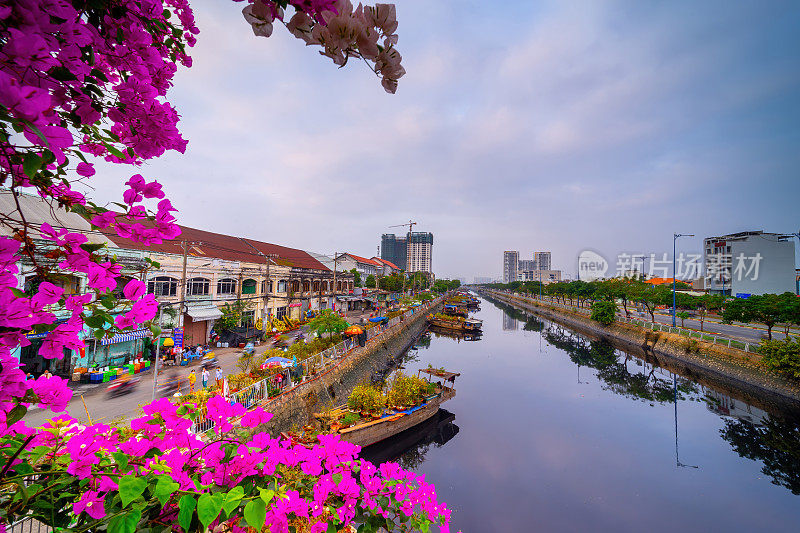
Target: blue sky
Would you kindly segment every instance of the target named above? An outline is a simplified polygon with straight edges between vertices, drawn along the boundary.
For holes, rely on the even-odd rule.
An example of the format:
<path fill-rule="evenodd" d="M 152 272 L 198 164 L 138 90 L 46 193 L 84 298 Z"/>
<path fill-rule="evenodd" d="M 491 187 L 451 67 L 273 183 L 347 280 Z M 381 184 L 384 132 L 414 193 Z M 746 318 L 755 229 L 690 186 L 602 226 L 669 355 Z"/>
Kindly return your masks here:
<path fill-rule="evenodd" d="M 486 2 L 405 0 L 398 4 L 399 47 L 407 73 L 395 95 L 387 95 L 367 67 L 355 62 L 340 69 L 279 27 L 269 39 L 254 37 L 240 14 L 241 4 L 207 0 L 192 2 L 201 32 L 193 53 L 194 67 L 179 72 L 169 97 L 183 117 L 180 126 L 190 145 L 185 155 L 168 154 L 141 169 L 146 178 L 159 178 L 179 211 L 180 223 L 326 253 L 336 250 L 374 256 L 380 235 L 410 218 L 420 222 L 415 229 L 434 232 L 434 269 L 439 276 L 501 275 L 503 249 L 518 249 L 526 258 L 535 250 L 552 250 L 554 266 L 573 275 L 578 252 L 589 247 L 611 258 L 619 252 L 670 252 L 672 232 L 697 233 L 698 239 L 684 241 L 685 250 L 700 251 L 700 237 L 752 229 L 780 232 L 800 231 L 797 203 L 800 190 L 800 4 L 795 2 L 504 2 L 500 10 Z M 132 171 L 104 165 L 94 199 L 110 202 Z"/>

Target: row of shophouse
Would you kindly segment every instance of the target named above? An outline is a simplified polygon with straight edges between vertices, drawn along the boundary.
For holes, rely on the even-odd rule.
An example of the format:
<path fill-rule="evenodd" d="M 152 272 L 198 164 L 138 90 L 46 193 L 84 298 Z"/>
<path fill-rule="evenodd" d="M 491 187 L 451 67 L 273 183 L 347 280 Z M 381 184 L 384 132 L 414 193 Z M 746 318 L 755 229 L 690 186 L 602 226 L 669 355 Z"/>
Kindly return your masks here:
<path fill-rule="evenodd" d="M 266 330 L 271 319 L 285 317 L 299 319 L 309 310 L 348 308 L 355 289 L 352 274 L 331 269 L 315 256 L 305 251 L 256 240 L 181 226 L 182 233 L 176 240 L 145 246 L 110 232 L 93 230 L 86 220 L 74 213 L 55 213 L 38 197 L 25 195 L 21 198 L 27 221 L 36 227 L 45 222 L 55 227 L 85 233 L 91 243 L 106 245 L 101 252 L 115 258 L 123 267 L 118 289 L 120 295 L 125 283 L 132 278 L 141 279 L 165 309 L 175 309 L 163 318 L 166 328 L 171 329 L 176 345 L 190 346 L 209 342 L 214 322 L 223 315 L 222 308 L 237 301 L 244 302 L 241 325 L 247 328 Z M 89 328 L 84 333 L 86 348 L 79 351 L 69 351 L 61 361 L 44 360 L 37 353 L 45 334 L 29 333 L 30 346 L 18 348 L 16 354 L 26 371 L 38 374 L 47 369 L 66 376 L 77 366 L 113 366 L 141 357 L 150 334 L 147 328 L 95 341 Z M 20 260 L 17 287 L 30 292 L 38 280 L 33 262 Z M 81 294 L 87 290 L 86 278 L 81 274 L 64 273 L 58 281 L 68 294 Z M 16 210 L 10 193 L 0 190 L 0 211 L 10 214 Z M 34 233 L 30 236 L 46 253 L 48 242 Z M 68 313 L 60 309 L 52 309 L 58 320 L 66 320 Z M 150 267 L 146 259 L 158 262 L 159 268 Z M 44 252 L 37 262 L 47 263 Z"/>

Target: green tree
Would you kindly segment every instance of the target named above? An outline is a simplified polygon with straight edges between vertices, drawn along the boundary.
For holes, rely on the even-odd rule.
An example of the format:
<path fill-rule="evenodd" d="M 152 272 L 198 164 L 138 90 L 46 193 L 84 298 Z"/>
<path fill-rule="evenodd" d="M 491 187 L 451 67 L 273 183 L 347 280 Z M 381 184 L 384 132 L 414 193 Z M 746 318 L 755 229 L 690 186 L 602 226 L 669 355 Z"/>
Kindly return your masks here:
<path fill-rule="evenodd" d="M 378 286 L 380 289 L 385 290 L 392 292 L 399 292 L 402 290 L 404 281 L 404 276 L 398 273 L 394 273 L 389 276 L 384 276 L 378 279 Z"/>
<path fill-rule="evenodd" d="M 328 309 L 320 311 L 318 315 L 308 323 L 308 327 L 309 331 L 314 332 L 321 336 L 325 333 L 327 333 L 329 337 L 334 333 L 338 333 L 345 330 L 349 324 L 342 318 Z"/>
<path fill-rule="evenodd" d="M 800 340 L 788 338 L 780 340 L 770 340 L 762 341 L 758 349 L 759 352 L 762 356 L 762 362 L 769 368 L 794 378 L 800 378 Z"/>
<path fill-rule="evenodd" d="M 704 322 L 709 312 L 712 312 L 721 309 L 725 302 L 725 297 L 719 294 L 706 294 L 695 299 L 698 316 L 700 320 L 700 331 L 704 331 Z"/>
<path fill-rule="evenodd" d="M 684 327 L 684 323 L 685 319 L 690 317 L 689 313 L 686 311 L 681 311 L 677 313 L 676 312 L 676 317 L 681 319 L 681 327 Z"/>
<path fill-rule="evenodd" d="M 361 276 L 359 272 L 354 268 L 348 271 L 354 275 L 354 286 L 358 287 L 362 287 L 361 280 Z"/>
<path fill-rule="evenodd" d="M 239 299 L 232 302 L 224 304 L 220 311 L 222 312 L 222 316 L 215 322 L 215 328 L 217 331 L 224 332 L 230 331 L 237 327 L 241 324 L 241 320 L 242 314 L 253 306 L 253 302 L 250 300 L 243 300 Z"/>
<path fill-rule="evenodd" d="M 374 275 L 370 274 L 366 277 L 365 286 L 368 288 L 375 288 L 376 286 L 376 280 Z"/>
<path fill-rule="evenodd" d="M 591 309 L 591 319 L 596 321 L 605 326 L 611 325 L 616 319 L 616 314 L 618 310 L 616 303 L 610 300 L 601 300 L 593 303 Z"/>
<path fill-rule="evenodd" d="M 723 322 L 728 324 L 734 321 L 747 323 L 754 322 L 764 324 L 767 328 L 767 335 L 769 340 L 772 340 L 772 330 L 775 325 L 784 315 L 784 305 L 779 295 L 773 294 L 764 294 L 751 296 L 747 298 L 735 298 L 727 302 L 723 314 Z"/>
<path fill-rule="evenodd" d="M 779 296 L 780 320 L 783 324 L 785 336 L 788 340 L 789 337 L 789 331 L 792 325 L 800 325 L 800 298 L 790 292 L 785 292 Z"/>

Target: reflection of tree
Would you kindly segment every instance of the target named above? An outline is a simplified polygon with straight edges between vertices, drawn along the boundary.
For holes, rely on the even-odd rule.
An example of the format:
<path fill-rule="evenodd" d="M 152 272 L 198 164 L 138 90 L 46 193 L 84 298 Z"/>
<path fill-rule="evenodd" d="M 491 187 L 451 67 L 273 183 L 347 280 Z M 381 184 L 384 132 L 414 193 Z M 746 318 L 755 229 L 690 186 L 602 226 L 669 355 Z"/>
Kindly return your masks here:
<path fill-rule="evenodd" d="M 528 313 L 525 312 L 513 306 L 497 300 L 491 299 L 493 298 L 483 297 L 500 309 L 509 317 L 516 320 L 521 321 L 527 321 L 529 317 Z"/>
<path fill-rule="evenodd" d="M 431 342 L 431 333 L 426 333 L 416 340 L 414 347 L 418 349 L 421 348 L 427 349 L 430 348 Z"/>
<path fill-rule="evenodd" d="M 645 369 L 641 372 L 629 369 L 628 362 L 635 358 L 630 354 L 618 352 L 610 342 L 603 340 L 590 340 L 560 326 L 554 325 L 545 330 L 544 337 L 548 343 L 566 352 L 575 364 L 596 369 L 598 378 L 604 385 L 604 389 L 628 397 L 652 402 L 667 403 L 676 400 L 671 380 L 657 376 L 655 371 L 659 368 L 651 364 L 649 372 Z M 695 383 L 683 378 L 678 378 L 679 399 L 684 399 L 684 395 L 699 392 Z"/>
<path fill-rule="evenodd" d="M 540 332 L 544 330 L 545 324 L 534 315 L 530 315 L 524 325 L 523 330 L 527 331 L 531 331 Z"/>
<path fill-rule="evenodd" d="M 762 472 L 772 478 L 772 483 L 786 488 L 796 495 L 800 495 L 800 421 L 768 416 L 761 427 L 743 419 L 725 419 L 725 425 L 720 431 L 722 437 L 732 445 L 734 451 L 742 457 L 763 462 Z"/>

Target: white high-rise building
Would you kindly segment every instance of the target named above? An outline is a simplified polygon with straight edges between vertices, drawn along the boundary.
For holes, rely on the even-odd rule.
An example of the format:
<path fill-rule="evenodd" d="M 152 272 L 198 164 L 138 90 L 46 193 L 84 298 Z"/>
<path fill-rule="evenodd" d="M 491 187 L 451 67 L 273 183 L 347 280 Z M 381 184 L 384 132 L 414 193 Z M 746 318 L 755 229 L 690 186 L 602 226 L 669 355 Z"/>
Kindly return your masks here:
<path fill-rule="evenodd" d="M 433 234 L 426 232 L 410 232 L 407 238 L 407 262 L 408 266 L 407 273 L 418 272 L 432 273 L 432 256 Z"/>
<path fill-rule="evenodd" d="M 540 252 L 534 252 L 534 260 L 536 264 L 536 270 L 551 270 L 551 252 L 547 251 L 542 251 Z"/>
<path fill-rule="evenodd" d="M 517 280 L 517 274 L 519 263 L 519 251 L 504 251 L 503 258 L 503 283 L 509 283 Z"/>

